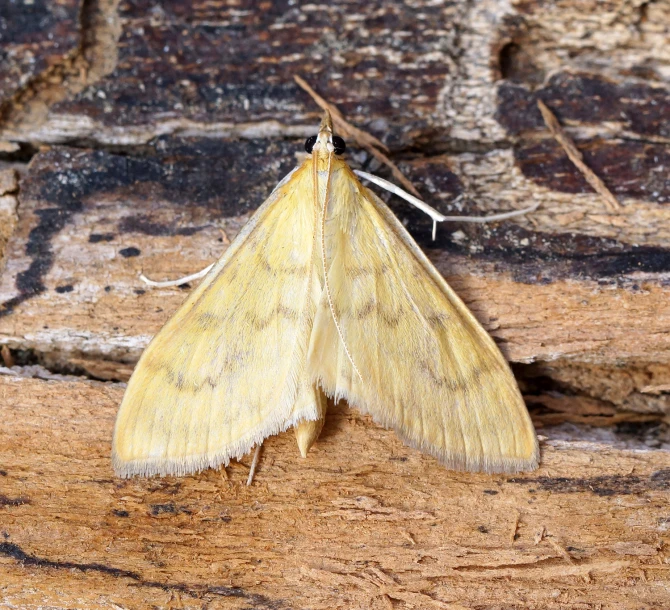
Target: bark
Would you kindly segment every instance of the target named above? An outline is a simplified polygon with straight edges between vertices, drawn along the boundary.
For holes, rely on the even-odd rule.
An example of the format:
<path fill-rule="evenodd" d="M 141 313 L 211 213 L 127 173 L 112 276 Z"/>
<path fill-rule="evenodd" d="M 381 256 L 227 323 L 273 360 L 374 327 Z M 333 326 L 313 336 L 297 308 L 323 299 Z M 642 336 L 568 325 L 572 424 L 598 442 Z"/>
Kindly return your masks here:
<path fill-rule="evenodd" d="M 670 84 L 670 4 L 669 0 L 428 2 L 220 3 L 203 0 L 37 0 L 0 18 L 0 341 L 4 362 L 17 377 L 0 377 L 3 395 L 0 489 L 2 600 L 20 607 L 194 606 L 229 607 L 661 608 L 667 606 L 667 510 L 670 395 Z M 228 470 L 179 479 L 120 482 L 108 465 L 111 426 L 121 390 L 143 348 L 189 290 L 146 288 L 137 273 L 163 280 L 193 273 L 215 260 L 296 159 L 318 125 L 320 110 L 292 79 L 300 74 L 351 122 L 380 138 L 427 202 L 446 214 L 485 214 L 541 204 L 532 215 L 490 225 L 442 224 L 432 242 L 430 219 L 386 194 L 392 208 L 510 359 L 543 442 L 543 464 L 536 474 L 509 478 L 450 473 L 343 405 L 331 408 L 323 438 L 306 461 L 300 460 L 290 435 L 269 439 L 255 485 L 244 487 L 246 460 Z M 572 164 L 543 122 L 537 101 L 545 103 L 622 207 L 612 212 Z M 347 143 L 351 165 L 391 178 L 367 153 Z"/>

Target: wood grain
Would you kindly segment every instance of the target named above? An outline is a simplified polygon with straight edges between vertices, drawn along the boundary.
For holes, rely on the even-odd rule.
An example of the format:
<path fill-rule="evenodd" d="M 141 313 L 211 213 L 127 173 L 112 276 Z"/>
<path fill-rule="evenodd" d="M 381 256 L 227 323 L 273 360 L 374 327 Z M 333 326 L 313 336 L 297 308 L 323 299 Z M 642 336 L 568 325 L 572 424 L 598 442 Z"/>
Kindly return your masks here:
<path fill-rule="evenodd" d="M 428 0 L 325 4 L 204 0 L 35 0 L 9 23 L 0 9 L 0 249 L 0 342 L 5 363 L 17 377 L 0 376 L 0 606 L 28 608 L 439 608 L 660 609 L 668 607 L 670 348 L 670 83 L 670 5 L 669 0 L 432 2 Z M 188 275 L 213 261 L 295 161 L 319 121 L 319 109 L 293 82 L 298 73 L 355 124 L 379 138 L 428 203 L 446 214 L 484 214 L 542 204 L 532 216 L 490 226 L 443 225 L 432 242 L 430 220 L 390 197 L 391 207 L 510 359 L 538 430 L 545 438 L 540 471 L 516 478 L 458 474 L 444 470 L 343 405 L 331 408 L 323 436 L 307 460 L 300 459 L 291 434 L 268 440 L 254 486 L 244 487 L 249 461 L 182 479 L 119 481 L 108 463 L 111 427 L 122 389 L 143 347 L 185 296 L 185 290 L 149 290 L 136 277 L 141 270 L 156 280 Z M 550 107 L 587 162 L 623 206 L 611 213 L 568 160 L 541 120 L 538 99 Z M 390 179 L 370 156 L 348 143 L 351 164 Z"/>
<path fill-rule="evenodd" d="M 192 477 L 121 481 L 113 476 L 109 461 L 111 431 L 122 388 L 93 382 L 43 381 L 0 376 L 4 418 L 0 421 L 1 513 L 0 569 L 3 604 L 24 607 L 135 607 L 292 608 L 456 608 L 495 607 L 590 608 L 661 608 L 668 601 L 668 526 L 667 503 L 670 475 L 666 453 L 647 450 L 623 450 L 597 443 L 552 441 L 543 445 L 543 466 L 535 473 L 510 477 L 451 473 L 353 411 L 340 406 L 330 410 L 323 435 L 306 460 L 300 458 L 292 433 L 271 438 L 266 444 L 254 484 L 245 487 L 248 459 L 232 464 L 227 473 L 210 471 Z"/>

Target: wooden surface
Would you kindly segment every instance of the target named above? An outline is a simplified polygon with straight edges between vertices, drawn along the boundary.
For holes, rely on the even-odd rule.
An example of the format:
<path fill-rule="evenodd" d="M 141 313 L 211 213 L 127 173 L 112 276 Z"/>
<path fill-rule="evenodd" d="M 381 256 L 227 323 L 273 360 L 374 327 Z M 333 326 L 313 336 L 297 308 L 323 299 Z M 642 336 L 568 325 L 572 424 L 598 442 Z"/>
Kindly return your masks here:
<path fill-rule="evenodd" d="M 670 1 L 559 2 L 484 0 L 470 2 L 268 3 L 165 0 L 35 0 L 17 10 L 0 8 L 0 339 L 5 365 L 0 429 L 0 606 L 35 608 L 161 607 L 302 608 L 667 608 L 670 604 L 668 541 L 670 363 Z M 184 297 L 188 289 L 149 289 L 136 278 L 141 270 L 157 280 L 191 273 L 214 261 L 273 187 L 292 167 L 318 123 L 319 109 L 292 80 L 299 73 L 353 122 L 383 140 L 397 163 L 429 203 L 445 214 L 483 214 L 541 204 L 535 214 L 494 225 L 443 224 L 432 242 L 430 220 L 395 198 L 384 197 L 510 359 L 544 444 L 540 471 L 515 478 L 452 474 L 344 406 L 331 408 L 323 437 L 305 462 L 300 459 L 290 434 L 268 441 L 255 485 L 244 487 L 247 460 L 228 469 L 180 479 L 119 481 L 108 463 L 111 427 L 122 389 L 143 347 Z M 542 122 L 538 98 L 550 108 L 623 207 L 611 213 L 569 161 Z M 389 178 L 387 171 L 349 142 L 350 164 Z"/>
<path fill-rule="evenodd" d="M 2 473 L 0 565 L 3 575 L 0 591 L 5 607 L 42 607 L 335 608 L 637 608 L 668 607 L 670 560 L 667 542 L 670 472 L 666 453 L 652 450 L 625 450 L 609 444 L 553 440 L 543 444 L 543 465 L 540 472 L 510 477 L 450 473 L 344 406 L 331 409 L 322 437 L 307 459 L 301 459 L 291 432 L 267 441 L 254 485 L 245 487 L 249 459 L 222 472 L 208 471 L 198 476 L 152 480 L 118 480 L 109 467 L 110 435 L 122 389 L 119 385 L 0 377 L 4 416 L 0 422 Z"/>

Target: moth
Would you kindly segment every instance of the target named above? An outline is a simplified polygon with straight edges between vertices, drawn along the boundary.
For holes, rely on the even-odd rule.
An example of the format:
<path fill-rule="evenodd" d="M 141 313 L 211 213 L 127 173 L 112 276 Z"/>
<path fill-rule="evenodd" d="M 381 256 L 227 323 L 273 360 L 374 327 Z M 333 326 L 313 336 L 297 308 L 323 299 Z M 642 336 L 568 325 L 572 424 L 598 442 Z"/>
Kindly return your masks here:
<path fill-rule="evenodd" d="M 365 186 L 342 158 L 346 143 L 334 133 L 327 112 L 316 135 L 306 141 L 306 160 L 281 181 L 197 287 L 145 349 L 129 381 L 114 427 L 112 462 L 117 475 L 182 475 L 225 464 L 248 453 L 269 436 L 293 427 L 301 455 L 305 457 L 319 435 L 325 419 L 328 398 L 345 400 L 383 426 L 394 430 L 405 443 L 431 455 L 449 469 L 512 473 L 537 468 L 539 461 L 538 439 L 511 370 L 494 342 L 438 272 L 384 202 Z M 447 219 L 422 202 L 403 194 L 437 220 Z"/>

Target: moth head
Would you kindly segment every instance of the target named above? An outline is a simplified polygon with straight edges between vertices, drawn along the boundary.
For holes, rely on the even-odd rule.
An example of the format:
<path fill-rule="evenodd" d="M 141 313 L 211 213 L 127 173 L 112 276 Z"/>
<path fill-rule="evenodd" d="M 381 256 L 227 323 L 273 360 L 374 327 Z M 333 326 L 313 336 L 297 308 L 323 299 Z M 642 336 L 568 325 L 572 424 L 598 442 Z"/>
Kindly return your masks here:
<path fill-rule="evenodd" d="M 310 154 L 316 153 L 321 157 L 326 157 L 330 154 L 340 155 L 344 153 L 346 149 L 346 143 L 341 137 L 333 135 L 332 121 L 329 113 L 327 110 L 321 123 L 318 135 L 309 137 L 305 142 L 305 151 Z"/>

